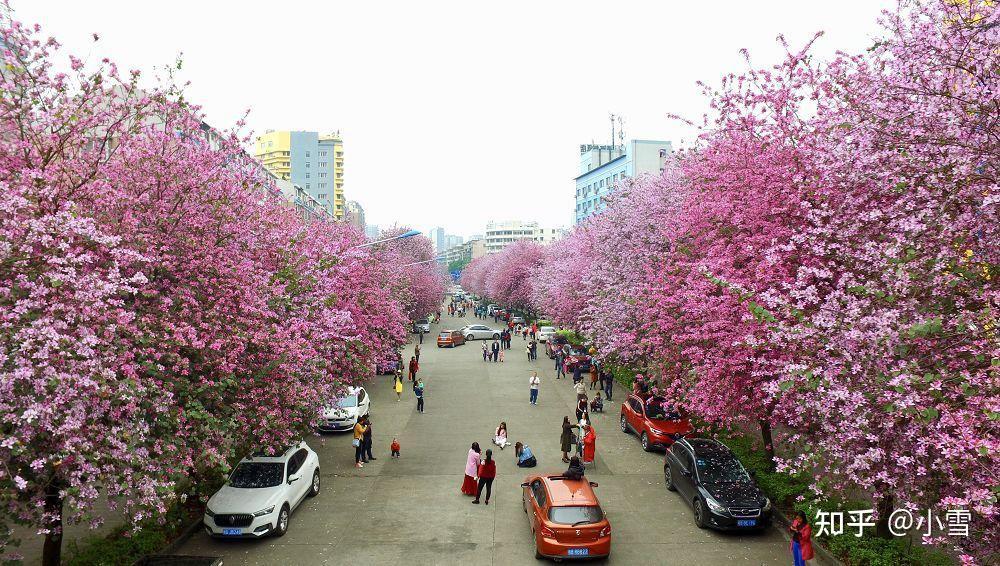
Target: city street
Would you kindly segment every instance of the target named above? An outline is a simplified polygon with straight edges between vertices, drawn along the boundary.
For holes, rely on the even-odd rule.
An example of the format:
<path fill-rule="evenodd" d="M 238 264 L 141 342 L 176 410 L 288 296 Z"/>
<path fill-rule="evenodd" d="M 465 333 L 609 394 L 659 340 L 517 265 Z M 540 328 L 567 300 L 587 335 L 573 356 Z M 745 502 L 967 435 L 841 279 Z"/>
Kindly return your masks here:
<path fill-rule="evenodd" d="M 477 319 L 444 317 L 423 340 L 420 375 L 426 384 L 426 414 L 415 413 L 415 398 L 407 383 L 400 403 L 391 388 L 391 376 L 379 376 L 366 386 L 373 399 L 371 408 L 376 460 L 359 469 L 354 468 L 350 432 L 307 439 L 321 458 L 323 487 L 318 497 L 307 500 L 292 516 L 287 536 L 256 541 L 211 539 L 199 530 L 177 554 L 224 556 L 226 564 L 459 564 L 534 564 L 533 543 L 521 505 L 519 484 L 529 471 L 515 467 L 513 442 L 528 443 L 539 460 L 538 472 L 563 472 L 558 443 L 562 416 L 573 415 L 574 399 L 570 379 L 556 381 L 552 365 L 540 348 L 539 361 L 528 363 L 521 338 L 515 338 L 504 363 L 483 363 L 479 341 L 452 349 L 438 349 L 433 342 L 439 330 L 458 328 Z M 643 453 L 636 436 L 621 433 L 617 421 L 624 390 L 619 386 L 604 413 L 593 417 L 598 436 L 596 470 L 588 469 L 588 478 L 600 484 L 596 491 L 613 527 L 611 564 L 790 564 L 787 539 L 775 529 L 758 535 L 723 534 L 696 528 L 689 508 L 663 486 L 662 453 Z M 460 491 L 467 452 L 472 441 L 494 450 L 499 469 L 490 506 L 474 505 Z M 489 442 L 499 421 L 507 421 L 511 446 L 502 452 Z M 543 378 L 537 407 L 528 403 L 528 379 L 533 368 Z M 402 445 L 401 459 L 389 459 L 389 445 L 395 436 Z M 414 347 L 404 349 L 404 359 L 408 361 Z"/>

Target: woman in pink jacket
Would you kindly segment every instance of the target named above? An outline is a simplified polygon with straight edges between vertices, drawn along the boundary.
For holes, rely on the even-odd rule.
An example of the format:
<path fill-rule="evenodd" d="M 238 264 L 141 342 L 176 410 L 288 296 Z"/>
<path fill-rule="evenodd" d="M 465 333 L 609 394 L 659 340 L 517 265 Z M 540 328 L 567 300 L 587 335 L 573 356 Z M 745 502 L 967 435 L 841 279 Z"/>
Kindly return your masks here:
<path fill-rule="evenodd" d="M 462 493 L 471 496 L 476 496 L 478 486 L 476 478 L 480 461 L 480 447 L 477 442 L 473 442 L 468 454 L 464 480 L 462 487 Z"/>

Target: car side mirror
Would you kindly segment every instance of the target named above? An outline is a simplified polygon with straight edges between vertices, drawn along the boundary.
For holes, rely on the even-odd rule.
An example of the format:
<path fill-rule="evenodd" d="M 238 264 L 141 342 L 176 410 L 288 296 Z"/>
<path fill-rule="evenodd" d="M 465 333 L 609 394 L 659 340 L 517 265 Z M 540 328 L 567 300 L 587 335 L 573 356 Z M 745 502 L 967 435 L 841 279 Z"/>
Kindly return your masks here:
<path fill-rule="evenodd" d="M 599 484 L 596 482 L 589 482 L 589 485 L 594 488 L 599 487 Z"/>
<path fill-rule="evenodd" d="M 529 487 L 529 484 L 527 483 L 520 483 L 521 487 L 524 488 Z"/>

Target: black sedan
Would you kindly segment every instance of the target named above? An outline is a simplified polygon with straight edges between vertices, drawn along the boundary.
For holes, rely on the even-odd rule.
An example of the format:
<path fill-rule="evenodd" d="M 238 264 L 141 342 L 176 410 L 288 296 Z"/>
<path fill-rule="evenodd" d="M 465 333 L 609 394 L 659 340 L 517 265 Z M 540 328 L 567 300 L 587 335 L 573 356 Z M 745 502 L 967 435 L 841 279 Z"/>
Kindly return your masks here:
<path fill-rule="evenodd" d="M 689 438 L 676 441 L 666 454 L 664 466 L 665 483 L 668 490 L 678 492 L 693 509 L 695 523 L 700 528 L 712 528 L 720 530 L 755 530 L 770 527 L 772 508 L 770 500 L 764 495 L 733 453 L 722 443 L 711 439 Z"/>

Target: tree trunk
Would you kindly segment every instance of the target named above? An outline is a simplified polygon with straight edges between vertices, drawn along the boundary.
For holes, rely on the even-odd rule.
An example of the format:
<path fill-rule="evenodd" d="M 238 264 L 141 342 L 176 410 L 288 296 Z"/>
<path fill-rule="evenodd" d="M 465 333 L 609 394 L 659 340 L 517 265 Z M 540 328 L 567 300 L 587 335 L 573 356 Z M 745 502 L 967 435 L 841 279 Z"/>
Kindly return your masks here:
<path fill-rule="evenodd" d="M 43 566 L 61 566 L 61 547 L 63 532 L 62 516 L 63 510 L 63 500 L 58 482 L 53 480 L 46 489 L 45 512 L 50 521 L 45 525 L 48 530 L 44 541 L 42 562 Z"/>
<path fill-rule="evenodd" d="M 765 451 L 768 457 L 768 471 L 774 471 L 775 467 L 775 453 L 773 443 L 772 427 L 768 419 L 760 419 L 759 424 Z"/>
<path fill-rule="evenodd" d="M 891 495 L 884 495 L 877 503 L 877 509 L 878 519 L 875 526 L 876 532 L 876 536 L 887 539 L 893 538 L 889 528 L 889 518 L 894 506 L 894 497 Z"/>

